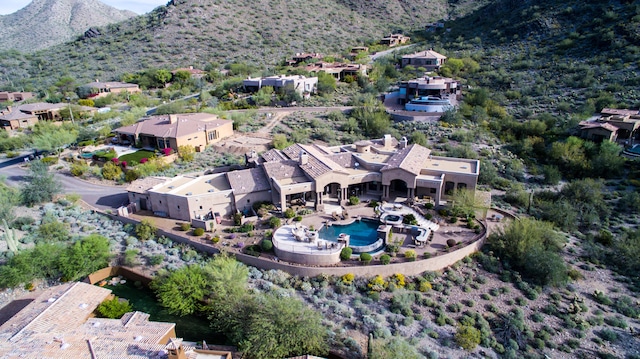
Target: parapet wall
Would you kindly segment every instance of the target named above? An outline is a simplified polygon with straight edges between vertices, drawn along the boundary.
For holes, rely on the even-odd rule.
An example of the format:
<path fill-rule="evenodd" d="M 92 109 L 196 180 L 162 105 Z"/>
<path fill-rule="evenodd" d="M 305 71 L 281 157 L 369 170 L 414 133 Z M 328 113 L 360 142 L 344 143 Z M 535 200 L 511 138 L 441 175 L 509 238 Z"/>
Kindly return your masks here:
<path fill-rule="evenodd" d="M 85 279 L 84 281 L 90 284 L 94 284 L 103 280 L 110 277 L 118 276 L 122 276 L 130 280 L 135 281 L 140 281 L 143 285 L 148 286 L 153 278 L 137 271 L 131 268 L 116 266 L 112 267 L 106 267 L 90 274 Z"/>

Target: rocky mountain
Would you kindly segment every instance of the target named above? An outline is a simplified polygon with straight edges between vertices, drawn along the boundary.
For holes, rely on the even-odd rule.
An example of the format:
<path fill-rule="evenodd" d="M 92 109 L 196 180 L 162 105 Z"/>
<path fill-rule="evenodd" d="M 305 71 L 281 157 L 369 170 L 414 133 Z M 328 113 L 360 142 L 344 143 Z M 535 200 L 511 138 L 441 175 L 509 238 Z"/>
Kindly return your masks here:
<path fill-rule="evenodd" d="M 345 53 L 350 47 L 381 38 L 393 31 L 409 31 L 422 29 L 426 23 L 449 17 L 479 6 L 487 1 L 461 0 L 173 0 L 149 13 L 123 22 L 102 27 L 99 36 L 87 36 L 29 57 L 28 67 L 6 69 L 4 78 L 27 78 L 36 76 L 46 80 L 68 74 L 80 79 L 115 78 L 125 72 L 133 72 L 152 67 L 175 67 L 191 65 L 202 67 L 211 61 L 220 63 L 241 62 L 256 64 L 274 64 L 295 53 L 304 51 Z M 0 53 L 0 65 L 3 57 Z"/>
<path fill-rule="evenodd" d="M 33 0 L 29 5 L 12 14 L 0 16 L 0 50 L 14 49 L 23 52 L 31 52 L 47 48 L 71 40 L 92 27 L 98 27 L 125 20 L 137 15 L 131 11 L 119 10 L 96 0 Z"/>

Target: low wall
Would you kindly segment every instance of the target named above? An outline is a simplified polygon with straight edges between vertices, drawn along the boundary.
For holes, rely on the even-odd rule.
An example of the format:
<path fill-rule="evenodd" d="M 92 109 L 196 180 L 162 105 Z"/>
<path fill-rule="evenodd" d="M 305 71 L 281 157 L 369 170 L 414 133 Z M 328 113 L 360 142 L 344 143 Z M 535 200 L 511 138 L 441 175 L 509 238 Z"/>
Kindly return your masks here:
<path fill-rule="evenodd" d="M 111 267 L 106 267 L 90 274 L 85 278 L 85 282 L 90 284 L 94 284 L 103 280 L 107 278 L 117 276 L 121 276 L 133 281 L 140 281 L 143 285 L 148 286 L 153 278 L 150 277 L 131 268 L 117 266 Z"/>
<path fill-rule="evenodd" d="M 304 263 L 307 265 L 315 266 L 318 265 L 323 266 L 328 265 L 332 265 L 340 262 L 340 256 L 341 250 L 336 250 L 334 249 L 327 253 L 318 254 L 316 253 L 309 254 L 305 253 L 298 253 L 277 248 L 278 247 L 274 246 L 274 250 L 277 257 L 281 260 L 289 262 L 300 263 Z"/>
<path fill-rule="evenodd" d="M 428 259 L 418 260 L 411 262 L 394 263 L 386 265 L 339 266 L 325 267 L 310 267 L 274 261 L 266 258 L 256 257 L 242 253 L 234 253 L 236 259 L 245 264 L 267 270 L 275 269 L 284 271 L 292 275 L 307 276 L 316 276 L 320 274 L 326 274 L 340 276 L 348 273 L 352 273 L 358 276 L 373 276 L 377 275 L 388 276 L 398 273 L 410 276 L 418 275 L 425 271 L 435 271 L 443 269 L 449 266 L 479 250 L 485 241 L 487 233 L 487 228 L 482 222 L 478 222 L 483 230 L 467 245 L 454 251 L 432 257 Z M 210 241 L 206 241 L 199 238 L 188 238 L 159 229 L 156 235 L 163 235 L 177 242 L 187 244 L 202 252 L 213 254 L 221 252 L 213 246 Z M 116 216 L 109 214 L 105 214 L 112 219 L 127 223 L 137 224 L 138 222 L 130 218 Z M 284 257 L 279 257 L 283 260 L 288 260 Z M 340 251 L 335 253 L 339 257 Z"/>

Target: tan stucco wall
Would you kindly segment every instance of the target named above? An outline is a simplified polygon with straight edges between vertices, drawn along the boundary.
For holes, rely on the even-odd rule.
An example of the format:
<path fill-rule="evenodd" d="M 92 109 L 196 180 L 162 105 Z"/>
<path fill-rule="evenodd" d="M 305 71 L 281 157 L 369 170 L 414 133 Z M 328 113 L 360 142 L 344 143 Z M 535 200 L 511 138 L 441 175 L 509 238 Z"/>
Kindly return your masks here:
<path fill-rule="evenodd" d="M 323 266 L 335 264 L 340 262 L 340 255 L 341 251 L 335 249 L 327 254 L 318 255 L 318 254 L 309 255 L 302 253 L 295 253 L 283 250 L 280 249 L 274 246 L 274 250 L 277 257 L 281 260 L 297 263 L 303 263 L 314 266 L 319 265 Z"/>
<path fill-rule="evenodd" d="M 233 131 L 233 124 L 232 122 L 228 122 L 219 126 L 214 129 L 209 131 L 210 132 L 214 131 L 214 130 L 218 132 L 218 139 L 208 140 L 208 137 L 209 139 L 208 132 L 205 136 L 208 142 L 206 143 L 210 144 L 218 142 L 223 139 L 228 137 L 233 136 L 234 132 Z"/>
<path fill-rule="evenodd" d="M 382 181 L 381 181 L 383 185 L 390 185 L 392 180 L 403 180 L 406 184 L 408 188 L 415 188 L 415 181 L 416 175 L 413 174 L 402 169 L 392 169 L 382 173 Z"/>
<path fill-rule="evenodd" d="M 263 191 L 251 193 L 244 194 L 234 195 L 235 199 L 235 203 L 236 209 L 241 211 L 252 206 L 254 203 L 264 201 L 272 201 L 272 195 L 271 191 L 267 190 L 268 191 Z"/>
<path fill-rule="evenodd" d="M 195 147 L 208 145 L 207 144 L 206 134 L 203 130 L 202 132 L 195 133 L 185 136 L 175 138 L 176 147 L 173 149 L 176 150 L 181 146 L 185 145 Z"/>

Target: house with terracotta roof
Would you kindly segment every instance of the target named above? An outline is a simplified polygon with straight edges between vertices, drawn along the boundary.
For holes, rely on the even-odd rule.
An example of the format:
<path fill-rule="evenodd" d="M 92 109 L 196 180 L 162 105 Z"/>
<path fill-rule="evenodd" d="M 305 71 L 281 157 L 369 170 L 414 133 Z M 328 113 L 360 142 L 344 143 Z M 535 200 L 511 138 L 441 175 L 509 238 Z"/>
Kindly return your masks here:
<path fill-rule="evenodd" d="M 215 115 L 204 113 L 159 115 L 147 117 L 132 125 L 118 128 L 113 131 L 117 134 L 120 142 L 135 144 L 158 149 L 169 148 L 177 151 L 179 146 L 186 145 L 193 146 L 198 151 L 211 144 L 218 142 L 222 139 L 233 135 L 233 121 L 220 119 Z"/>
<path fill-rule="evenodd" d="M 579 123 L 580 132 L 580 136 L 586 139 L 598 142 L 605 140 L 614 141 L 633 141 L 640 140 L 640 111 L 636 110 L 603 108 L 600 114 L 600 117 L 589 121 L 583 121 Z"/>
<path fill-rule="evenodd" d="M 323 55 L 319 53 L 295 53 L 291 60 L 286 60 L 286 64 L 290 66 L 294 66 L 304 62 L 315 60 L 321 60 L 323 57 Z"/>
<path fill-rule="evenodd" d="M 40 102 L 36 103 L 33 103 L 21 105 L 15 109 L 26 114 L 36 116 L 39 121 L 55 121 L 63 119 L 60 114 L 61 110 L 68 107 L 70 105 L 63 103 L 47 103 Z"/>
<path fill-rule="evenodd" d="M 101 302 L 112 298 L 111 290 L 85 283 L 71 282 L 48 288 L 35 298 L 21 299 L 19 305 L 2 308 L 17 308 L 13 313 L 5 312 L 8 319 L 0 324 L 0 358 L 126 358 L 135 359 L 154 358 L 177 359 L 220 358 L 230 359 L 232 353 L 195 348 L 182 343 L 182 339 L 176 338 L 175 323 L 170 323 L 150 321 L 148 314 L 141 312 L 129 312 L 119 319 L 96 318 L 93 313 Z"/>
<path fill-rule="evenodd" d="M 21 128 L 28 128 L 34 125 L 38 122 L 38 116 L 31 114 L 26 113 L 18 110 L 14 110 L 10 105 L 4 110 L 0 112 L 0 125 L 3 129 L 8 130 L 15 130 Z"/>
<path fill-rule="evenodd" d="M 410 40 L 410 37 L 406 36 L 402 34 L 392 34 L 390 35 L 385 37 L 380 40 L 380 44 L 382 45 L 386 45 L 390 47 L 396 46 L 399 45 L 404 44 Z"/>
<path fill-rule="evenodd" d="M 142 92 L 137 84 L 118 82 L 101 82 L 97 80 L 95 82 L 91 82 L 81 86 L 76 90 L 80 98 L 98 98 L 107 96 L 111 94 L 126 93 L 137 93 Z"/>
<path fill-rule="evenodd" d="M 324 211 L 325 204 L 344 205 L 350 196 L 365 196 L 379 200 L 390 200 L 398 198 L 431 197 L 439 205 L 448 199 L 455 189 L 466 189 L 475 190 L 479 173 L 479 160 L 433 156 L 429 149 L 416 144 L 409 145 L 405 137 L 399 141 L 389 135 L 381 139 L 357 142 L 353 144 L 330 147 L 315 145 L 294 144 L 282 150 L 273 149 L 261 154 L 255 168 L 201 176 L 180 176 L 165 179 L 157 178 L 151 183 L 146 179 L 134 181 L 128 188 L 130 202 L 141 208 L 150 210 L 158 215 L 188 221 L 196 219 L 213 219 L 215 213 L 226 215 L 249 209 L 256 202 L 268 201 L 274 203 L 282 212 L 294 202 L 312 204 L 317 211 Z"/>
<path fill-rule="evenodd" d="M 446 61 L 447 57 L 431 49 L 425 51 L 419 52 L 412 54 L 402 56 L 401 63 L 402 68 L 409 65 L 416 67 L 422 67 L 429 71 L 438 70 Z"/>

